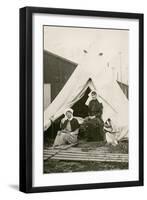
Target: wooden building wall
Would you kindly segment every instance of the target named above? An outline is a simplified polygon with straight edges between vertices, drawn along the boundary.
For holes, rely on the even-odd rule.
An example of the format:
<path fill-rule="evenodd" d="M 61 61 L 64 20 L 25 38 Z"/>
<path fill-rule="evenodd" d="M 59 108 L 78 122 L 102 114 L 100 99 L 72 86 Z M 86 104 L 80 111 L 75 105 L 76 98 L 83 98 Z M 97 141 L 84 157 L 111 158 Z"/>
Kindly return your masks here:
<path fill-rule="evenodd" d="M 44 71 L 44 82 L 45 84 L 50 83 L 51 87 L 51 102 L 52 102 L 63 87 L 75 69 L 77 65 L 77 64 L 68 60 L 57 55 L 52 53 L 45 50 L 44 51 L 43 59 Z"/>

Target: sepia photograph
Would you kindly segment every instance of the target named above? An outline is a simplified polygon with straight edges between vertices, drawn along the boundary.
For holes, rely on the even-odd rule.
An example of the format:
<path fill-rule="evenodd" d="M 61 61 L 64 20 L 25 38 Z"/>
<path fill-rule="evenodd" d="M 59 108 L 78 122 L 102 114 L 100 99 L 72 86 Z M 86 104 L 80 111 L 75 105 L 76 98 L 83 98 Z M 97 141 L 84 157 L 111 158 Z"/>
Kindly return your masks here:
<path fill-rule="evenodd" d="M 139 13 L 124 13 L 103 11 L 50 8 L 25 7 L 20 10 L 20 190 L 26 192 L 43 192 L 91 189 L 142 186 L 144 169 L 143 168 L 143 86 L 143 14 Z"/>
<path fill-rule="evenodd" d="M 43 174 L 54 173 L 83 172 L 119 170 L 124 170 L 129 169 L 129 29 L 98 28 L 61 26 L 54 26 L 44 25 L 43 28 L 43 111 L 43 120 L 44 124 L 43 131 Z"/>

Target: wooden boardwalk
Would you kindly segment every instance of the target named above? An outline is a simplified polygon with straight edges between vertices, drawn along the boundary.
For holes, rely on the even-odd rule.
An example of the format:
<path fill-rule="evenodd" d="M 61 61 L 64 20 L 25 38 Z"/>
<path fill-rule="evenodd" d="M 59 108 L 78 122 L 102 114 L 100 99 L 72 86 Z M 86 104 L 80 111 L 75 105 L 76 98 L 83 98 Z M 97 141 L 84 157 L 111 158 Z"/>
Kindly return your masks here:
<path fill-rule="evenodd" d="M 59 149 L 48 148 L 44 149 L 44 160 L 50 159 L 57 160 L 63 160 L 80 161 L 89 161 L 106 162 L 128 162 L 128 154 L 118 153 L 110 153 L 108 148 L 106 147 L 98 147 L 94 149 L 87 149 L 76 147 L 71 147 L 67 148 L 57 148 Z"/>

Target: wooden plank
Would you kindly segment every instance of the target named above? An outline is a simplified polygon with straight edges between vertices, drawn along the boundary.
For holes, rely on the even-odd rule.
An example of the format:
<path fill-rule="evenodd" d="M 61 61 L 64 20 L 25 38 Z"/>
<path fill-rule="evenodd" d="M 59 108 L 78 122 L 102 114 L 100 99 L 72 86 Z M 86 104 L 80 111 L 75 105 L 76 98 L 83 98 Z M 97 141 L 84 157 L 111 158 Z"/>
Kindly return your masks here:
<path fill-rule="evenodd" d="M 119 154 L 105 153 L 100 153 L 86 152 L 77 152 L 79 153 L 75 152 L 69 152 L 61 151 L 56 153 L 59 153 L 57 154 L 64 155 L 70 155 L 68 156 L 75 155 L 84 155 L 89 156 L 87 155 L 92 156 L 101 156 L 99 155 L 103 156 L 107 156 L 120 157 L 118 156 L 124 157 L 128 157 L 128 154 Z M 45 152 L 44 155 L 52 155 L 55 153 L 51 152 Z"/>
<path fill-rule="evenodd" d="M 74 152 L 78 151 L 76 152 L 80 151 L 84 152 L 91 151 L 99 151 L 97 152 L 102 151 L 106 151 L 110 152 L 111 151 L 107 148 L 105 148 L 101 149 L 103 148 L 90 149 L 86 148 L 88 149 L 84 148 L 80 148 L 74 147 L 66 146 L 66 150 L 69 151 L 74 151 Z M 44 151 L 51 151 L 60 150 L 58 149 L 62 150 L 63 149 L 64 151 L 64 148 L 60 148 L 62 147 L 58 148 L 60 147 L 56 148 L 52 148 L 44 149 Z"/>
<path fill-rule="evenodd" d="M 116 155 L 109 153 L 102 154 L 96 153 L 74 153 L 62 152 L 58 152 L 58 155 L 62 155 L 65 156 L 63 155 L 67 156 L 65 155 L 70 156 L 100 156 L 104 157 L 106 156 L 109 157 L 107 156 L 111 157 L 109 156 L 114 157 L 128 157 L 128 155 L 120 154 L 114 154 Z"/>
<path fill-rule="evenodd" d="M 67 152 L 60 152 L 60 154 L 64 154 L 73 155 L 99 155 L 106 156 L 104 155 L 115 156 L 125 156 L 125 157 L 129 155 L 127 154 L 119 154 L 105 153 L 96 153 L 90 152 L 84 153 L 78 152 L 80 153 L 70 152 L 71 153 Z"/>
<path fill-rule="evenodd" d="M 67 157 L 72 157 L 83 158 L 87 158 L 85 157 L 90 158 L 107 158 L 118 159 L 122 158 L 123 159 L 128 159 L 128 157 L 116 157 L 110 156 L 106 156 L 96 155 L 98 156 L 90 155 L 65 155 L 61 154 L 57 154 L 54 156 Z"/>
<path fill-rule="evenodd" d="M 67 148 L 67 151 L 85 151 L 83 150 L 92 151 L 111 151 L 108 149 L 95 149 L 81 148 L 74 148 L 76 147 L 72 148 L 68 146 L 70 148 Z M 55 150 L 64 149 L 60 147 L 61 148 L 57 147 L 59 148 L 54 148 L 44 149 L 44 151 L 46 151 L 51 150 L 49 151 Z"/>
<path fill-rule="evenodd" d="M 106 158 L 117 159 L 121 159 L 119 158 L 124 159 L 128 159 L 128 157 L 122 157 L 118 156 L 120 157 L 106 156 L 108 155 L 104 156 L 98 155 L 97 156 L 93 155 L 71 155 L 61 154 L 57 154 L 54 156 L 67 157 L 84 157 L 82 158 L 86 157 L 93 158 L 99 158 L 97 157 L 102 158 Z"/>
<path fill-rule="evenodd" d="M 129 155 L 127 154 L 120 154 L 122 153 L 116 154 L 117 153 L 113 154 L 115 153 L 105 152 L 100 152 L 90 151 L 86 152 L 80 151 L 73 152 L 75 151 L 69 151 L 59 150 L 57 151 L 44 151 L 43 154 L 53 154 L 57 152 L 59 153 L 60 151 L 60 153 L 75 154 L 94 154 L 99 155 L 99 154 L 103 155 L 107 154 L 118 155 Z"/>
<path fill-rule="evenodd" d="M 71 158 L 93 158 L 91 159 L 95 158 L 95 159 L 99 158 L 104 159 L 108 159 L 115 160 L 124 159 L 128 160 L 128 158 L 120 157 L 114 157 L 104 156 L 106 157 L 98 156 L 73 156 L 75 155 L 71 156 L 69 156 L 65 155 L 67 156 L 63 155 L 65 156 L 61 155 L 55 155 L 54 157 L 68 158 L 70 157 Z M 52 158 L 52 157 L 51 156 L 51 158 Z"/>
<path fill-rule="evenodd" d="M 90 150 L 97 150 L 95 151 L 102 150 L 110 150 L 107 148 L 80 148 L 68 146 L 62 146 L 58 147 L 52 148 L 54 147 L 46 149 L 43 150 L 51 150 L 55 149 L 53 150 L 58 149 L 62 149 L 64 147 L 66 148 L 69 147 L 71 148 L 68 148 L 68 150 L 77 151 L 81 150 L 79 151 L 81 151 L 85 149 Z"/>
<path fill-rule="evenodd" d="M 104 158 L 119 159 L 128 159 L 128 157 L 119 156 L 115 157 L 107 155 L 104 156 L 100 155 L 73 155 L 59 154 L 55 154 L 57 155 L 52 155 L 54 156 L 50 155 L 52 156 L 44 155 L 49 158 L 57 156 L 64 157 L 73 157 L 77 158 L 75 157 L 80 158 L 78 157 L 82 158 L 80 157 L 87 158 L 85 157 L 98 158 Z"/>
<path fill-rule="evenodd" d="M 94 155 L 92 154 L 97 155 L 106 155 L 107 154 L 116 156 L 117 155 L 123 155 L 121 154 L 113 154 L 106 152 L 70 152 L 60 151 L 57 153 L 61 152 L 59 153 L 66 154 L 70 154 L 68 155 L 73 154 L 79 155 L 78 154 L 85 155 L 89 154 L 87 155 Z M 45 152 L 42 154 L 47 155 L 47 154 L 50 155 L 55 153 L 57 152 Z M 124 156 L 128 154 L 123 154 Z"/>
<path fill-rule="evenodd" d="M 70 147 L 69 150 L 73 150 L 76 151 L 84 149 L 88 148 L 87 149 L 89 148 L 87 147 L 81 147 L 83 148 L 79 147 L 73 147 L 69 145 L 63 145 L 66 147 Z M 98 148 L 93 148 L 91 149 L 90 147 L 90 150 L 94 150 L 92 149 L 97 150 L 109 150 L 109 148 L 107 147 L 96 147 Z M 47 150 L 58 149 L 62 149 L 62 145 L 61 147 L 54 147 L 56 148 L 50 147 L 46 148 L 43 150 Z"/>
<path fill-rule="evenodd" d="M 67 158 L 69 159 L 65 158 L 54 157 L 54 158 L 51 159 L 53 160 L 57 160 L 72 161 L 83 161 L 98 162 L 112 162 L 116 163 L 114 162 L 118 163 L 116 162 L 124 163 L 128 163 L 128 160 L 118 160 L 104 159 L 98 158 L 94 159 L 86 158 Z"/>
<path fill-rule="evenodd" d="M 43 160 L 48 160 L 50 158 L 48 157 L 43 157 Z"/>
<path fill-rule="evenodd" d="M 46 156 L 45 155 L 44 160 L 50 159 L 63 160 L 74 160 L 81 161 L 79 160 L 83 161 L 81 160 L 85 161 L 83 160 L 88 161 L 98 161 L 113 162 L 128 162 L 128 158 L 120 158 L 104 157 L 97 157 L 99 156 L 95 157 L 79 156 L 63 156 L 56 154 L 55 156 L 48 158 L 50 157 Z"/>
<path fill-rule="evenodd" d="M 58 151 L 59 154 L 59 152 L 65 154 L 63 153 L 68 154 L 80 154 L 84 155 L 87 154 L 85 155 L 90 154 L 101 155 L 99 154 L 103 155 L 107 154 L 114 155 L 129 155 L 127 154 L 114 154 L 107 152 L 72 152 L 62 151 Z M 51 151 L 53 152 L 47 151 L 49 152 L 43 152 L 43 154 L 52 154 L 57 153 L 55 152 Z"/>
<path fill-rule="evenodd" d="M 123 160 L 121 159 L 117 160 L 119 159 L 115 160 L 109 159 L 95 158 L 86 158 L 88 157 L 84 158 L 82 158 L 78 157 L 80 158 L 74 157 L 68 157 L 62 158 L 64 157 L 54 156 L 56 157 L 52 157 L 51 159 L 56 160 L 64 160 L 79 161 L 90 161 L 105 162 L 128 162 L 128 160 L 127 159 L 123 159 Z"/>
<path fill-rule="evenodd" d="M 44 155 L 53 155 L 57 153 L 61 155 L 70 155 L 68 156 L 73 155 L 77 156 L 80 155 L 84 155 L 88 156 L 86 155 L 93 156 L 93 155 L 96 156 L 101 156 L 99 155 L 103 156 L 107 156 L 120 157 L 120 156 L 123 157 L 128 157 L 128 154 L 119 154 L 105 153 L 90 153 L 92 152 L 83 153 L 79 152 L 79 153 L 72 152 L 68 153 L 70 152 L 65 152 L 59 151 L 61 152 L 54 152 L 56 153 L 50 152 L 45 152 Z"/>
<path fill-rule="evenodd" d="M 102 151 L 101 149 L 100 151 L 97 150 L 88 150 L 88 151 L 76 150 L 77 151 L 71 150 L 71 149 L 67 149 L 66 152 L 75 152 L 76 153 L 76 152 L 83 152 L 83 153 L 87 153 L 87 152 L 108 152 L 108 153 L 112 153 L 110 151 L 105 151 L 104 150 Z M 44 150 L 44 152 L 54 152 L 54 151 L 59 151 L 60 150 L 60 151 L 64 151 L 65 149 L 58 149 L 58 150 L 57 149 L 52 149 L 52 150 Z M 113 154 L 118 154 L 117 152 L 113 152 Z M 125 153 L 119 153 L 119 154 L 125 154 Z M 127 153 L 126 154 L 127 154 Z"/>

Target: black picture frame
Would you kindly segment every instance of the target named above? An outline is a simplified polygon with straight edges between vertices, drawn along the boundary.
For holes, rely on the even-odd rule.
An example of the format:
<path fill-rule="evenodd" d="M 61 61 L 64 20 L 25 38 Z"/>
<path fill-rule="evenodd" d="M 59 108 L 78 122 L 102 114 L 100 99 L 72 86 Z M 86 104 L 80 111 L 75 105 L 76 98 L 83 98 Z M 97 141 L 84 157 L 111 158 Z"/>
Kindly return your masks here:
<path fill-rule="evenodd" d="M 20 188 L 19 186 L 20 191 L 28 193 L 41 192 L 65 191 L 72 190 L 95 189 L 102 188 L 130 187 L 131 186 L 143 186 L 144 182 L 143 151 L 143 133 L 144 117 L 143 110 L 144 112 L 143 103 L 143 50 L 143 44 L 144 40 L 143 29 L 144 22 L 143 18 L 143 14 L 137 13 L 131 13 L 109 12 L 103 11 L 81 10 L 64 9 L 54 8 L 30 7 L 25 7 L 20 9 L 20 65 Z M 84 16 L 107 17 L 116 18 L 135 19 L 139 20 L 139 120 L 139 180 L 135 181 L 118 182 L 106 183 L 98 183 L 74 185 L 55 186 L 35 187 L 32 186 L 32 176 L 33 172 L 32 165 L 32 119 L 32 98 L 33 100 L 32 92 L 33 94 L 32 87 L 32 36 L 32 17 L 34 13 L 59 14 L 63 15 L 80 16 Z"/>

